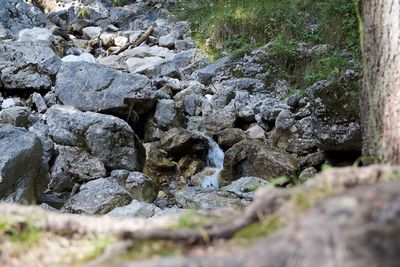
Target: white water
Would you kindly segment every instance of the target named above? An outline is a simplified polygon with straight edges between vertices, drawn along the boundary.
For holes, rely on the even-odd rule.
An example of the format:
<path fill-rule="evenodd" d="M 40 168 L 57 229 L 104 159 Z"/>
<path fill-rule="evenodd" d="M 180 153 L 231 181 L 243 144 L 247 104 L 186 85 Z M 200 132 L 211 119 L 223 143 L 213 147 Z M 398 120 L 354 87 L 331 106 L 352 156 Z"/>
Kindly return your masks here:
<path fill-rule="evenodd" d="M 209 148 L 205 163 L 207 167 L 211 167 L 215 168 L 215 173 L 211 176 L 205 176 L 202 182 L 202 186 L 205 188 L 218 188 L 219 184 L 218 177 L 223 168 L 224 158 L 224 153 L 220 147 L 218 145 L 212 138 L 202 134 L 205 138 L 207 138 L 209 144 Z"/>

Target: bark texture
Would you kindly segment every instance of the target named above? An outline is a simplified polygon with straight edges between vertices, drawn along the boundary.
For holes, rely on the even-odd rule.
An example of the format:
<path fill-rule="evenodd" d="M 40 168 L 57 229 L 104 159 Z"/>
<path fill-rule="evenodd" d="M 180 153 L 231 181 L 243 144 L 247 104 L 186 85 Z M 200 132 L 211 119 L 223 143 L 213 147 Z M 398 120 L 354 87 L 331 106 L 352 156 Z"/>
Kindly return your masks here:
<path fill-rule="evenodd" d="M 372 157 L 374 161 L 383 160 L 386 162 L 394 164 L 400 164 L 400 55 L 400 1 L 396 0 L 363 0 L 364 37 L 363 50 L 364 75 L 362 94 L 363 154 Z"/>

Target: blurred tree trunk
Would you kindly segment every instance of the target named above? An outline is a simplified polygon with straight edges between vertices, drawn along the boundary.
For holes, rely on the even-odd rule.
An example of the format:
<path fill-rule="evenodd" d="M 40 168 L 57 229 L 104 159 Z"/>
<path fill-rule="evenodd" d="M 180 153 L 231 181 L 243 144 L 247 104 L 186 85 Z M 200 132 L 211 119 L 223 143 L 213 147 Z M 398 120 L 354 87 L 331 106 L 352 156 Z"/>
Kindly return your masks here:
<path fill-rule="evenodd" d="M 364 21 L 362 31 L 363 67 L 364 76 L 362 85 L 361 100 L 363 140 L 363 155 L 372 157 L 374 162 L 383 160 L 386 162 L 394 164 L 400 164 L 400 0 L 362 0 L 362 16 Z"/>

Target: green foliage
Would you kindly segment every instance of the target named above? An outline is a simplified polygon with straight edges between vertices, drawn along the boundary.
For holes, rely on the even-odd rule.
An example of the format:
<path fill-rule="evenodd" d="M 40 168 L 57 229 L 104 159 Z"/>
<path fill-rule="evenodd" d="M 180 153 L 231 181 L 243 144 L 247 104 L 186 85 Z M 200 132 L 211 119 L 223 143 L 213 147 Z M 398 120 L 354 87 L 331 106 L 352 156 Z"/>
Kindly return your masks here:
<path fill-rule="evenodd" d="M 91 236 L 88 238 L 90 243 L 93 247 L 91 251 L 81 259 L 78 261 L 74 262 L 74 264 L 81 264 L 95 259 L 101 255 L 109 246 L 116 242 L 116 240 L 114 237 L 102 235 L 103 236 Z"/>
<path fill-rule="evenodd" d="M 175 12 L 179 18 L 190 22 L 194 31 L 194 38 L 198 41 L 205 52 L 212 52 L 214 57 L 218 53 L 214 50 L 225 50 L 234 55 L 240 55 L 263 44 L 280 39 L 317 44 L 324 43 L 329 43 L 340 49 L 346 49 L 356 53 L 359 49 L 359 42 L 358 21 L 353 1 L 344 0 L 254 0 L 250 1 L 236 0 L 206 0 L 204 1 L 180 1 L 175 7 Z"/>
<path fill-rule="evenodd" d="M 339 55 L 334 54 L 330 55 L 324 55 L 317 58 L 313 60 L 312 65 L 305 73 L 304 78 L 304 85 L 309 86 L 320 80 L 325 80 L 330 78 L 339 76 L 345 69 L 345 67 L 349 64 L 347 59 Z"/>
<path fill-rule="evenodd" d="M 249 241 L 253 241 L 262 238 L 264 238 L 271 234 L 275 232 L 279 229 L 281 224 L 280 225 L 279 217 L 276 215 L 271 215 L 261 220 L 260 222 L 252 224 L 244 228 L 237 232 L 234 236 L 234 238 L 239 239 L 243 239 Z"/>
<path fill-rule="evenodd" d="M 29 247 L 37 243 L 39 239 L 39 231 L 36 227 L 31 224 L 27 223 L 11 223 L 6 220 L 2 220 L 0 223 L 0 244 L 4 238 L 12 242 Z"/>
<path fill-rule="evenodd" d="M 126 5 L 134 1 L 130 0 L 112 0 L 113 5 L 117 6 L 121 6 Z"/>
<path fill-rule="evenodd" d="M 81 7 L 78 12 L 78 17 L 84 19 L 89 19 L 90 17 L 90 13 L 88 8 L 86 7 Z"/>

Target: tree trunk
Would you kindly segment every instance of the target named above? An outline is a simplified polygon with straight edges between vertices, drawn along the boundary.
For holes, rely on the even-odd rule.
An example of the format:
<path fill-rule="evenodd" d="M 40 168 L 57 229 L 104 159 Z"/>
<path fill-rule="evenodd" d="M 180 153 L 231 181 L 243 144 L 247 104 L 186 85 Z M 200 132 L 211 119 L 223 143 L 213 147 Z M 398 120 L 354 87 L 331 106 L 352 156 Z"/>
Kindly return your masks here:
<path fill-rule="evenodd" d="M 363 150 L 364 155 L 372 157 L 376 161 L 383 161 L 395 164 L 400 164 L 400 0 L 364 0 L 362 4 L 362 8 L 364 23 L 362 40 L 363 48 L 363 54 L 364 76 L 361 96 L 362 100 Z"/>

